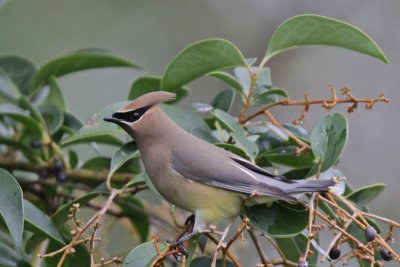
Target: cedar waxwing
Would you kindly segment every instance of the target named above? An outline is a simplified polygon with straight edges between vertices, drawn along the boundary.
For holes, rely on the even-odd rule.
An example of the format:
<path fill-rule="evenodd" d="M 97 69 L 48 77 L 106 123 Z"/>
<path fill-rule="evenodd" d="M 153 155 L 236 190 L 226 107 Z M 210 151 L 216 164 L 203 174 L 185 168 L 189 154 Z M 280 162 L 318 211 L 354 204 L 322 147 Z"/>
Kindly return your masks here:
<path fill-rule="evenodd" d="M 185 131 L 172 121 L 157 104 L 175 99 L 175 94 L 163 91 L 158 91 L 143 95 L 110 116 L 103 119 L 106 121 L 116 123 L 121 127 L 135 140 L 141 155 L 146 172 L 157 190 L 167 201 L 179 207 L 195 214 L 195 223 L 193 232 L 205 229 L 206 225 L 218 220 L 235 218 L 241 213 L 243 205 L 248 205 L 270 202 L 274 200 L 282 200 L 292 202 L 298 202 L 298 194 L 308 192 L 322 192 L 329 191 L 331 186 L 335 185 L 334 180 L 290 180 L 282 176 L 275 175 L 270 173 L 239 156 L 202 140 Z"/>

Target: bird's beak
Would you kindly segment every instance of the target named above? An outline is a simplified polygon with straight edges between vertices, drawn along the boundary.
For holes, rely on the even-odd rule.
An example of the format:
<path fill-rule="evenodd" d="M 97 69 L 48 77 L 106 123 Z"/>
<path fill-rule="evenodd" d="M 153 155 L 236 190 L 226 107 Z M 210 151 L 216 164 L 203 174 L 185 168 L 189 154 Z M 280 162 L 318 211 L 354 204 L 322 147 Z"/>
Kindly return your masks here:
<path fill-rule="evenodd" d="M 104 117 L 103 120 L 107 122 L 111 122 L 113 123 L 120 124 L 121 122 L 121 120 L 113 117 L 111 117 L 107 116 L 109 117 Z"/>

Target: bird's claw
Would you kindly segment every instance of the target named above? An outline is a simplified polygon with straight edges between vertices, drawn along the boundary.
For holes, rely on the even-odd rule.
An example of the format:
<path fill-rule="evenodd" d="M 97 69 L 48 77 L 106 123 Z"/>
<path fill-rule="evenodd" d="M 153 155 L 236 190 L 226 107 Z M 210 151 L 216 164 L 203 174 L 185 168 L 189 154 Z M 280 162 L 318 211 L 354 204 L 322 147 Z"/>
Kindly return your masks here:
<path fill-rule="evenodd" d="M 176 261 L 181 262 L 182 260 L 182 256 L 186 257 L 187 259 L 188 255 L 188 250 L 184 247 L 183 243 L 184 241 L 177 240 L 177 241 L 166 240 L 164 241 L 168 244 L 170 244 L 170 248 L 171 250 L 178 249 L 178 252 L 174 254 L 173 255 Z"/>

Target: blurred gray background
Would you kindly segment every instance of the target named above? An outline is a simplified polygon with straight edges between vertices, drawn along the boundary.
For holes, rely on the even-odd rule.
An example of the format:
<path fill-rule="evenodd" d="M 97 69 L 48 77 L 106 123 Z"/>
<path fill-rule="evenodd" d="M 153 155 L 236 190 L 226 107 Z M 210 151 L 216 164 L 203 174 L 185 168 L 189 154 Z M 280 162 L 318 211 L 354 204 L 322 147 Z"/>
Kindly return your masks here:
<path fill-rule="evenodd" d="M 165 66 L 181 49 L 192 42 L 207 38 L 216 37 L 228 39 L 237 45 L 246 57 L 263 57 L 271 34 L 281 22 L 297 14 L 314 13 L 347 21 L 366 31 L 380 46 L 391 62 L 388 66 L 374 58 L 337 48 L 311 47 L 290 51 L 271 60 L 269 64 L 274 84 L 288 90 L 292 99 L 302 99 L 305 93 L 309 93 L 311 98 L 330 97 L 326 86 L 332 82 L 338 89 L 343 86 L 350 87 L 354 95 L 361 98 L 377 97 L 382 91 L 392 100 L 389 105 L 377 104 L 372 112 L 360 107 L 355 113 L 348 115 L 350 132 L 349 141 L 339 166 L 355 188 L 377 182 L 384 182 L 387 186 L 386 190 L 371 206 L 372 210 L 384 216 L 400 220 L 399 148 L 400 116 L 399 101 L 400 71 L 400 2 L 396 0 L 379 1 L 373 0 L 340 0 L 334 1 L 288 0 L 284 1 L 262 0 L 203 0 L 169 1 L 129 0 L 71 0 L 67 1 L 51 0 L 10 0 L 0 8 L 0 55 L 16 54 L 27 57 L 40 66 L 53 58 L 82 48 L 93 47 L 105 48 L 130 59 L 141 66 L 145 71 L 139 72 L 121 68 L 89 71 L 61 78 L 61 85 L 66 95 L 68 107 L 84 121 L 104 106 L 126 98 L 132 81 L 137 77 L 144 74 L 162 75 Z M 189 109 L 192 102 L 209 102 L 218 91 L 225 89 L 225 85 L 212 79 L 202 79 L 190 84 L 191 94 L 180 105 Z M 277 108 L 271 111 L 282 121 L 291 121 L 300 115 L 301 108 L 290 107 L 285 109 Z M 310 129 L 327 112 L 321 108 L 314 106 L 304 126 Z M 345 112 L 346 106 L 341 106 L 335 110 Z"/>

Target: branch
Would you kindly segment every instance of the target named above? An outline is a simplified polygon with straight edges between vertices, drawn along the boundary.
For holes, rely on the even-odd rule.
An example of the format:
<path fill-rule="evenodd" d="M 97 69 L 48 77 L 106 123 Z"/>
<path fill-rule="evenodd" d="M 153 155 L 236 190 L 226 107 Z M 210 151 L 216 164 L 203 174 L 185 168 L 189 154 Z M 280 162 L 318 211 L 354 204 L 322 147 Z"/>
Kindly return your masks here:
<path fill-rule="evenodd" d="M 328 110 L 334 108 L 332 107 L 338 104 L 349 103 L 353 104 L 347 109 L 349 113 L 354 111 L 358 106 L 359 103 L 365 103 L 365 109 L 372 109 L 375 103 L 381 102 L 388 103 L 389 99 L 382 94 L 378 98 L 360 99 L 357 98 L 352 95 L 347 87 L 341 88 L 341 93 L 347 97 L 339 100 L 336 96 L 336 93 L 332 93 L 333 96 L 332 99 L 317 99 L 313 100 L 309 100 L 307 96 L 305 100 L 294 100 L 284 99 L 264 106 L 258 110 L 251 114 L 247 116 L 245 115 L 241 116 L 240 123 L 244 124 L 250 120 L 262 114 L 267 110 L 273 107 L 278 106 L 304 106 L 308 109 L 309 105 L 323 105 L 321 106 Z"/>
<path fill-rule="evenodd" d="M 67 178 L 73 180 L 80 182 L 105 182 L 107 177 L 109 170 L 97 171 L 86 169 L 66 169 Z M 40 165 L 17 161 L 2 157 L 0 157 L 0 168 L 12 170 L 19 170 L 32 172 L 39 173 L 41 170 L 50 168 L 50 165 Z M 115 173 L 113 176 L 113 182 L 126 183 L 135 176 L 135 174 L 129 173 Z"/>

